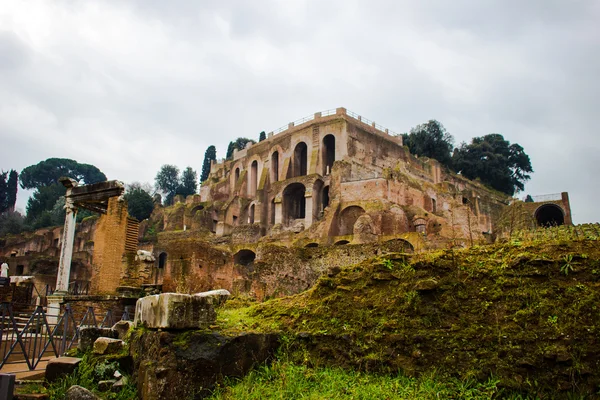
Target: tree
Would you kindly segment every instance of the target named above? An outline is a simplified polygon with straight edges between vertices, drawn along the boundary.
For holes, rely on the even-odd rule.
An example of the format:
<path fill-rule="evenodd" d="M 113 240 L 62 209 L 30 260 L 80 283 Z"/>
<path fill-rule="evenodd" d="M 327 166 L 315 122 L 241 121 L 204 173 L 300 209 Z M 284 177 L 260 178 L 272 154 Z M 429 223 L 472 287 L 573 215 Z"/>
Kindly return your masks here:
<path fill-rule="evenodd" d="M 14 207 L 16 202 L 17 192 L 18 187 L 17 184 L 18 173 L 14 170 L 10 170 L 10 172 L 6 172 L 2 171 L 0 174 L 0 213 L 9 212 L 14 211 Z"/>
<path fill-rule="evenodd" d="M 524 182 L 530 179 L 529 173 L 533 172 L 529 156 L 524 151 L 523 147 L 517 144 L 511 144 L 500 135 L 495 133 L 480 137 L 473 138 L 471 144 L 461 143 L 460 147 L 455 150 L 453 156 L 453 167 L 469 179 L 479 179 L 485 184 L 497 190 L 512 196 L 515 192 L 524 190 Z"/>
<path fill-rule="evenodd" d="M 259 137 L 259 142 L 266 140 L 266 136 L 265 131 L 261 131 L 263 132 L 260 132 Z"/>
<path fill-rule="evenodd" d="M 24 224 L 24 219 L 22 215 L 18 212 L 8 211 L 0 214 L 0 238 L 5 236 L 8 234 L 18 234 L 26 230 L 26 226 Z"/>
<path fill-rule="evenodd" d="M 197 181 L 198 177 L 197 176 L 197 172 L 192 169 L 189 165 L 182 173 L 180 180 L 180 185 L 176 193 L 186 196 L 194 194 L 197 192 L 197 185 L 198 185 Z"/>
<path fill-rule="evenodd" d="M 128 213 L 139 221 L 149 218 L 154 208 L 154 204 L 152 196 L 148 191 L 143 188 L 141 184 L 135 182 L 127 186 L 124 197 L 128 204 Z"/>
<path fill-rule="evenodd" d="M 155 185 L 158 190 L 162 191 L 166 195 L 165 200 L 165 205 L 171 205 L 173 201 L 174 196 L 176 195 L 180 185 L 179 176 L 179 170 L 176 166 L 166 164 L 161 167 L 155 178 Z"/>
<path fill-rule="evenodd" d="M 427 123 L 421 124 L 411 129 L 410 134 L 403 134 L 403 143 L 408 146 L 411 153 L 419 156 L 423 156 L 436 159 L 443 165 L 450 167 L 452 160 L 451 154 L 453 147 L 454 139 L 452 135 L 448 133 L 441 123 L 435 120 L 429 120 Z"/>
<path fill-rule="evenodd" d="M 51 212 L 59 198 L 65 194 L 66 190 L 59 182 L 59 178 L 65 176 L 76 180 L 81 184 L 91 184 L 99 182 L 106 181 L 106 176 L 95 166 L 88 164 L 82 164 L 70 159 L 54 158 L 50 158 L 37 164 L 25 167 L 18 177 L 21 187 L 25 189 L 36 189 L 28 201 L 26 209 L 26 222 L 35 228 L 50 226 L 57 224 L 53 217 Z M 85 214 L 80 213 L 80 218 Z"/>
<path fill-rule="evenodd" d="M 36 189 L 43 186 L 49 186 L 58 182 L 59 178 L 65 176 L 76 180 L 80 183 L 91 184 L 108 180 L 106 176 L 95 166 L 88 164 L 82 164 L 70 159 L 54 158 L 50 158 L 37 164 L 24 168 L 19 177 L 22 189 Z"/>
<path fill-rule="evenodd" d="M 202 169 L 200 180 L 200 184 L 207 180 L 210 172 L 211 165 L 211 161 L 216 160 L 216 149 L 214 145 L 210 145 L 207 149 L 205 153 Z"/>
<path fill-rule="evenodd" d="M 244 149 L 246 147 L 247 143 L 251 143 L 255 144 L 256 142 L 254 140 L 242 137 L 238 137 L 235 141 L 229 143 L 227 153 L 225 158 L 229 160 L 233 158 L 233 155 L 234 149 L 239 151 Z"/>

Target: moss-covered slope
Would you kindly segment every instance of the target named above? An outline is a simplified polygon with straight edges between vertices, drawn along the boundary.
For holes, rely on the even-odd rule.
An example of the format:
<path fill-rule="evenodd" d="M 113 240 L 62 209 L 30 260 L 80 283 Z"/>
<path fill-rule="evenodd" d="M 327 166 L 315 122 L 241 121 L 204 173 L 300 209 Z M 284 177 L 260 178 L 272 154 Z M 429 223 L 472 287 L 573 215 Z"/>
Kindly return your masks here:
<path fill-rule="evenodd" d="M 502 386 L 535 393 L 574 390 L 580 393 L 596 393 L 600 382 L 600 341 L 598 337 L 600 330 L 600 249 L 596 239 L 562 243 L 526 245 L 518 243 L 481 247 L 458 251 L 451 250 L 412 257 L 400 254 L 389 258 L 376 258 L 351 267 L 333 270 L 318 281 L 317 285 L 305 293 L 244 308 L 222 310 L 218 320 L 222 331 L 251 330 L 280 332 L 288 339 L 289 351 L 298 361 L 316 365 L 337 365 L 379 371 L 402 371 L 410 375 L 432 370 L 457 376 L 485 379 L 490 375 L 497 376 Z"/>

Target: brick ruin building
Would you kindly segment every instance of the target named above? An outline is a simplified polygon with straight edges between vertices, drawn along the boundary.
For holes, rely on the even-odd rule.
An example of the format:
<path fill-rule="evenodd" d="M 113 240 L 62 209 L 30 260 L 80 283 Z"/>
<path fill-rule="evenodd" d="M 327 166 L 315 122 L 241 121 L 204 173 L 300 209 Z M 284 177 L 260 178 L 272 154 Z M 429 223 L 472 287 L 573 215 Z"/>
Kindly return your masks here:
<path fill-rule="evenodd" d="M 97 220 L 84 221 L 77 228 L 71 281 L 88 282 L 92 294 L 140 293 L 144 290 L 192 292 L 221 288 L 260 299 L 299 292 L 309 287 L 330 267 L 352 264 L 384 252 L 408 252 L 492 239 L 500 215 L 509 203 L 507 196 L 444 169 L 436 160 L 414 157 L 402 143 L 402 137 L 342 107 L 291 123 L 260 142 L 234 152 L 232 159 L 212 163 L 209 177 L 196 196 L 176 197 L 174 206 L 164 207 L 157 204 L 151 217 L 139 224 L 137 248 L 124 242 L 134 233 L 126 215 L 108 213 Z M 56 275 L 56 261 L 60 227 L 0 241 L 0 258 L 9 261 L 11 274 L 39 274 L 41 283 Z M 560 198 L 527 205 L 539 224 L 549 219 L 557 223 L 571 224 L 567 193 Z M 118 251 L 110 251 L 110 273 L 102 274 L 106 256 L 109 242 L 122 244 Z M 114 210 L 126 208 L 124 201 L 115 199 Z M 103 223 L 114 216 L 122 223 L 114 225 Z M 116 234 L 109 226 L 121 226 Z"/>

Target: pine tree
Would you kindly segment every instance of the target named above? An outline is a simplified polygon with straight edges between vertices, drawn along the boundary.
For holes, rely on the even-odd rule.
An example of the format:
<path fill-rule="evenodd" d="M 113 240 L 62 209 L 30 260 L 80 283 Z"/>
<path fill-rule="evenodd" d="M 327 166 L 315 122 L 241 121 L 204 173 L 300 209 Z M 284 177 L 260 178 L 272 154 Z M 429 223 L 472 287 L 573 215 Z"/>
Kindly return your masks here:
<path fill-rule="evenodd" d="M 205 154 L 202 169 L 200 180 L 200 184 L 207 180 L 209 175 L 211 166 L 211 162 L 212 160 L 216 160 L 216 148 L 213 144 L 207 148 Z"/>
<path fill-rule="evenodd" d="M 260 132 L 259 137 L 259 142 L 260 142 L 266 139 L 266 136 L 265 131 L 261 131 L 263 132 Z"/>

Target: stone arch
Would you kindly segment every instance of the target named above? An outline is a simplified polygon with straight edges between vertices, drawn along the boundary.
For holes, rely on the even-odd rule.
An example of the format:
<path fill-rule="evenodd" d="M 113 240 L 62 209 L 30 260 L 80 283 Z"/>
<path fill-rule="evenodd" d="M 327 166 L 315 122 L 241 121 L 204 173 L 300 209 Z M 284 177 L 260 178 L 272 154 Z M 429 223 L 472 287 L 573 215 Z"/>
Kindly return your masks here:
<path fill-rule="evenodd" d="M 295 145 L 292 155 L 292 161 L 290 166 L 291 172 L 290 178 L 296 177 L 303 176 L 307 175 L 308 171 L 308 146 L 304 141 L 300 141 Z"/>
<path fill-rule="evenodd" d="M 292 183 L 285 188 L 283 192 L 283 221 L 288 224 L 294 220 L 299 219 L 304 219 L 306 216 L 306 201 L 305 197 L 306 189 L 303 184 L 296 182 L 297 183 Z"/>
<path fill-rule="evenodd" d="M 414 246 L 408 241 L 404 239 L 398 238 L 394 238 L 396 239 L 391 239 L 384 242 L 384 246 L 386 250 L 393 252 L 399 252 L 414 253 Z"/>
<path fill-rule="evenodd" d="M 230 183 L 232 190 L 234 189 L 243 171 L 243 166 L 241 161 L 237 161 L 233 166 L 231 170 L 231 174 L 230 179 L 231 179 Z"/>
<path fill-rule="evenodd" d="M 192 216 L 196 214 L 196 212 L 200 211 L 204 209 L 204 206 L 202 205 L 198 205 L 194 207 L 193 207 L 191 211 L 191 214 Z"/>
<path fill-rule="evenodd" d="M 331 171 L 334 163 L 336 159 L 336 140 L 334 134 L 329 134 L 323 137 L 322 144 L 322 164 L 323 168 L 322 173 L 323 176 L 328 175 Z"/>
<path fill-rule="evenodd" d="M 427 234 L 427 220 L 423 218 L 419 217 L 413 220 L 413 224 L 416 232 L 425 235 Z"/>
<path fill-rule="evenodd" d="M 281 168 L 283 165 L 282 160 L 282 156 L 284 153 L 280 146 L 276 146 L 271 150 L 270 161 L 270 181 L 275 182 L 279 181 L 281 176 Z"/>
<path fill-rule="evenodd" d="M 564 225 L 565 221 L 565 216 L 564 212 L 561 207 L 555 204 L 543 204 L 536 209 L 534 213 L 535 220 L 538 226 L 547 227 Z"/>
<path fill-rule="evenodd" d="M 305 245 L 305 248 L 315 248 L 319 246 L 318 243 L 312 242 L 313 243 L 309 243 Z"/>
<path fill-rule="evenodd" d="M 349 241 L 344 239 L 345 240 L 340 240 L 334 243 L 335 246 L 346 245 L 350 243 Z"/>
<path fill-rule="evenodd" d="M 354 225 L 358 219 L 361 215 L 365 214 L 365 210 L 359 206 L 349 206 L 342 210 L 339 215 L 338 220 L 336 236 L 354 235 Z"/>
<path fill-rule="evenodd" d="M 242 265 L 243 266 L 247 266 L 251 265 L 254 261 L 256 257 L 256 253 L 254 251 L 247 249 L 243 249 L 235 253 L 233 259 L 234 257 L 234 264 Z"/>

